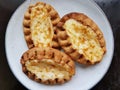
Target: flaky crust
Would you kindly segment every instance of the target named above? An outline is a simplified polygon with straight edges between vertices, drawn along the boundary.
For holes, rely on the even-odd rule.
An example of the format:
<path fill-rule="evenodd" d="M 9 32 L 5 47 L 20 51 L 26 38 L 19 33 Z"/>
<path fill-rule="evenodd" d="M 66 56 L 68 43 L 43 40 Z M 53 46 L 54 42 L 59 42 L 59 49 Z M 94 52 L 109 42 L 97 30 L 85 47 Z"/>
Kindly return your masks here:
<path fill-rule="evenodd" d="M 31 5 L 29 6 L 27 11 L 25 13 L 23 21 L 23 27 L 24 35 L 27 45 L 29 49 L 34 47 L 33 40 L 32 42 L 31 35 L 30 25 L 31 19 L 30 21 L 31 8 L 38 5 L 39 4 L 45 5 L 43 6 L 46 7 L 51 19 L 54 31 L 53 41 L 51 42 L 53 42 L 52 45 L 53 48 L 59 48 L 58 39 L 57 41 L 56 34 L 56 26 L 60 19 L 59 15 L 55 9 L 50 5 L 42 2 L 38 2 L 34 5 Z"/>
<path fill-rule="evenodd" d="M 70 80 L 71 78 L 75 73 L 75 67 L 74 63 L 69 56 L 62 52 L 61 52 L 58 50 L 51 48 L 37 48 L 35 47 L 25 52 L 22 56 L 20 62 L 21 60 L 22 68 L 23 72 L 31 79 L 36 81 L 40 83 L 47 84 L 61 84 L 65 83 L 65 82 Z M 41 79 L 39 79 L 35 76 L 36 75 L 27 70 L 26 66 L 25 65 L 25 64 L 27 60 L 32 60 L 34 59 L 39 60 L 39 61 L 43 59 L 52 59 L 55 63 L 60 65 L 63 66 L 67 65 L 68 68 L 69 66 L 69 71 L 71 74 L 70 78 L 68 80 L 66 79 L 61 79 L 57 78 L 54 80 L 48 80 L 44 81 Z"/>
<path fill-rule="evenodd" d="M 104 55 L 106 51 L 106 47 L 105 40 L 101 31 L 97 25 L 96 25 L 94 21 L 93 21 L 88 17 L 85 15 L 81 13 L 73 12 L 74 13 L 70 13 L 64 16 L 63 17 L 57 25 L 57 34 L 59 43 L 62 48 L 65 52 L 66 53 L 74 60 L 78 62 L 78 63 L 85 64 L 89 64 L 89 65 L 97 63 L 98 62 L 90 62 L 90 60 L 86 60 L 84 56 L 77 51 L 78 50 L 73 49 L 72 45 L 68 40 L 69 36 L 67 35 L 66 31 L 63 27 L 63 26 L 66 20 L 67 21 L 69 19 L 74 19 L 79 22 L 86 26 L 91 28 L 96 33 L 98 41 L 99 41 L 100 45 L 102 48 L 104 52 Z"/>

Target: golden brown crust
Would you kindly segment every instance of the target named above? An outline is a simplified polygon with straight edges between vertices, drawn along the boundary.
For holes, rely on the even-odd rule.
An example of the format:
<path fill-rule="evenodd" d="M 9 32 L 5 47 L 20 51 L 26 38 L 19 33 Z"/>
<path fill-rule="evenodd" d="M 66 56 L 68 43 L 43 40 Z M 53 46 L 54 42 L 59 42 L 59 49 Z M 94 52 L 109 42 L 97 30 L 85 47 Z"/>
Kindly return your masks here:
<path fill-rule="evenodd" d="M 64 16 L 63 17 L 57 25 L 57 32 L 58 40 L 60 45 L 63 49 L 65 52 L 66 53 L 70 56 L 71 56 L 71 58 L 79 63 L 84 64 L 94 64 L 98 62 L 93 62 L 95 63 L 88 61 L 90 60 L 86 60 L 84 56 L 78 53 L 78 51 L 72 48 L 72 44 L 68 41 L 70 40 L 66 40 L 68 39 L 68 36 L 65 29 L 64 30 L 63 26 L 66 20 L 67 21 L 69 19 L 73 19 L 81 23 L 86 26 L 91 28 L 96 34 L 97 36 L 97 40 L 99 41 L 100 45 L 102 48 L 104 52 L 104 55 L 106 51 L 106 47 L 105 40 L 101 31 L 97 25 L 96 25 L 94 21 L 93 21 L 88 17 L 85 15 L 81 13 L 73 12 L 74 13 L 70 13 Z"/>
<path fill-rule="evenodd" d="M 45 8 L 46 6 L 49 15 L 51 19 L 54 31 L 53 43 L 52 46 L 54 48 L 59 48 L 58 40 L 55 38 L 54 37 L 56 37 L 56 31 L 55 33 L 56 26 L 60 19 L 59 15 L 55 9 L 50 5 L 42 2 L 38 2 L 34 5 L 30 5 L 24 16 L 23 25 L 23 29 L 26 42 L 29 49 L 34 47 L 33 40 L 32 42 L 31 36 L 30 23 L 31 19 L 30 21 L 31 8 L 40 4 L 44 5 Z"/>
<path fill-rule="evenodd" d="M 71 78 L 75 73 L 75 67 L 74 63 L 69 56 L 62 52 L 61 52 L 58 50 L 51 48 L 35 48 L 37 47 L 33 48 L 27 51 L 22 55 L 21 59 L 22 69 L 25 74 L 31 79 L 36 81 L 40 83 L 47 84 L 60 84 L 65 83 L 65 82 L 70 80 Z M 41 61 L 43 59 L 51 59 L 57 64 L 62 66 L 66 66 L 69 67 L 69 73 L 71 73 L 71 75 L 69 79 L 61 79 L 57 78 L 54 80 L 45 80 L 39 79 L 35 76 L 36 75 L 27 70 L 26 65 L 25 67 L 25 63 L 29 60 L 33 60 L 34 59 Z"/>

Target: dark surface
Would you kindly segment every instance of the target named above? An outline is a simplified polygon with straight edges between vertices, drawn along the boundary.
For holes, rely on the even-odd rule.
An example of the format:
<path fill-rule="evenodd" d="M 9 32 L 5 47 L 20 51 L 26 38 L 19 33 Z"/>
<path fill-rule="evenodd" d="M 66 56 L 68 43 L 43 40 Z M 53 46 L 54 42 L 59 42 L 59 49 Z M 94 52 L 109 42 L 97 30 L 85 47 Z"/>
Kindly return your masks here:
<path fill-rule="evenodd" d="M 113 30 L 115 42 L 115 49 L 113 58 L 112 63 L 107 73 L 104 77 L 96 86 L 91 89 L 94 90 L 120 90 L 120 58 L 119 60 L 120 52 L 120 0 L 105 0 L 107 1 L 99 0 L 95 0 L 98 4 L 103 10 L 107 16 L 111 24 Z M 13 4 L 11 7 L 13 8 L 10 8 L 11 3 L 10 4 L 8 3 L 12 0 L 0 0 L 0 45 L 1 43 L 0 52 L 0 90 L 28 90 L 18 82 L 14 76 L 9 68 L 6 58 L 5 51 L 5 44 L 4 46 L 5 40 L 5 34 L 7 25 L 10 18 L 14 11 L 24 0 L 19 0 L 19 2 L 13 6 Z M 5 7 L 1 2 L 5 3 L 7 1 L 8 4 L 7 5 L 9 4 L 9 6 L 10 7 L 6 8 Z M 18 0 L 13 0 L 16 1 Z"/>

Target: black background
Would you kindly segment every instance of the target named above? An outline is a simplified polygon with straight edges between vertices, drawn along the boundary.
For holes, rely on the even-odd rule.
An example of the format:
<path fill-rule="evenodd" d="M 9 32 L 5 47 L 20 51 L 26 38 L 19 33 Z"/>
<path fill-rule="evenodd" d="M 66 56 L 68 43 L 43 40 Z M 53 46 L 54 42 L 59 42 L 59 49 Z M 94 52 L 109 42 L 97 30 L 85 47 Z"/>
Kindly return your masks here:
<path fill-rule="evenodd" d="M 120 57 L 119 59 L 120 53 L 120 0 L 95 0 L 97 3 L 103 10 L 107 16 L 109 21 L 112 27 L 114 36 L 115 43 L 115 47 L 113 59 L 110 67 L 107 73 L 104 77 L 96 86 L 91 89 L 94 90 L 120 90 Z M 5 34 L 7 25 L 10 18 L 13 13 L 20 4 L 24 2 L 24 0 L 21 0 L 13 6 L 10 2 L 12 1 L 10 0 L 0 0 L 0 46 L 1 44 L 0 49 L 0 90 L 27 90 L 26 88 L 19 83 L 12 73 L 8 65 L 5 53 L 5 44 L 4 46 L 5 40 Z M 8 3 L 4 5 L 9 5 L 9 9 L 5 7 L 2 3 Z M 14 0 L 17 2 L 19 0 Z"/>

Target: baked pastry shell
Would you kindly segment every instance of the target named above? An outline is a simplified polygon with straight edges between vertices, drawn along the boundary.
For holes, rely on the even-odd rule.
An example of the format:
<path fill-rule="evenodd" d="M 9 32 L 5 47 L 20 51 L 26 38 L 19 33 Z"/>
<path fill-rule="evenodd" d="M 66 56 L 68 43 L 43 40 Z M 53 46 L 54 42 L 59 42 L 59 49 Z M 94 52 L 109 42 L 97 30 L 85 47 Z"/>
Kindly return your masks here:
<path fill-rule="evenodd" d="M 33 48 L 25 52 L 22 56 L 20 61 L 21 63 L 23 72 L 31 79 L 35 81 L 40 83 L 53 85 L 54 84 L 62 84 L 70 80 L 71 80 L 72 77 L 75 73 L 75 65 L 74 63 L 69 56 L 62 52 L 58 50 L 51 48 L 35 48 L 37 47 Z M 69 67 L 69 75 L 70 73 L 69 79 L 65 79 L 57 78 L 53 80 L 51 79 L 46 80 L 42 80 L 42 78 L 37 78 L 35 74 L 30 72 L 26 67 L 25 64 L 28 60 L 34 60 L 34 59 L 39 61 L 39 62 L 43 59 L 52 59 L 56 65 L 59 65 L 64 67 L 65 66 L 66 68 L 66 65 L 68 69 Z"/>
<path fill-rule="evenodd" d="M 60 47 L 58 43 L 58 41 L 56 37 L 57 37 L 56 34 L 56 26 L 59 21 L 60 21 L 60 17 L 56 10 L 50 5 L 43 2 L 37 2 L 36 4 L 32 5 L 30 5 L 24 15 L 23 22 L 23 29 L 24 35 L 27 45 L 29 49 L 35 47 L 31 36 L 30 24 L 31 22 L 30 16 L 32 7 L 34 7 L 40 4 L 47 8 L 47 10 L 52 22 L 54 34 L 53 36 L 52 43 L 51 47 L 59 49 Z"/>
<path fill-rule="evenodd" d="M 67 14 L 63 16 L 59 23 L 57 25 L 57 35 L 59 43 L 62 48 L 65 52 L 66 53 L 74 60 L 81 64 L 91 65 L 97 63 L 101 61 L 102 59 L 99 61 L 95 62 L 91 62 L 91 61 L 86 59 L 83 54 L 80 54 L 77 49 L 74 49 L 71 42 L 67 39 L 69 39 L 69 37 L 66 31 L 63 27 L 63 26 L 67 20 L 72 19 L 73 19 L 88 27 L 89 27 L 95 32 L 97 36 L 97 40 L 99 41 L 100 45 L 104 52 L 105 55 L 106 51 L 106 45 L 105 40 L 103 34 L 99 28 L 94 21 L 89 18 L 89 17 L 82 13 L 74 12 Z"/>

